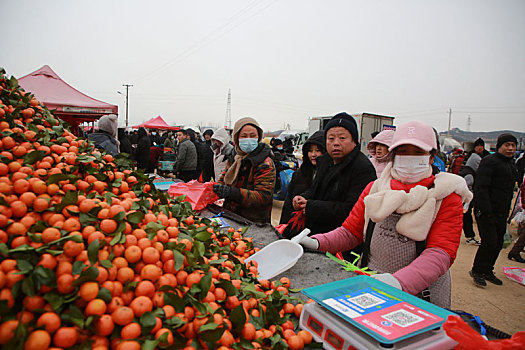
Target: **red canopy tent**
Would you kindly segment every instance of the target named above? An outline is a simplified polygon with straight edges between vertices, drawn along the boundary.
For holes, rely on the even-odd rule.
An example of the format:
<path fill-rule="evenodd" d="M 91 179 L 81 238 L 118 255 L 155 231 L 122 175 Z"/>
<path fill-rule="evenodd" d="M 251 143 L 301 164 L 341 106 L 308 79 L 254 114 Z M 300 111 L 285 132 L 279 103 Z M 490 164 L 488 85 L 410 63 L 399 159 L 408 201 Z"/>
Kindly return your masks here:
<path fill-rule="evenodd" d="M 180 127 L 169 126 L 163 119 L 161 116 L 157 116 L 141 124 L 132 127 L 134 128 L 138 128 L 142 127 L 152 129 L 176 130 L 180 130 Z"/>
<path fill-rule="evenodd" d="M 93 122 L 104 115 L 111 114 L 118 114 L 118 106 L 103 102 L 90 97 L 72 87 L 61 79 L 48 65 L 44 65 L 43 67 L 23 77 L 18 80 L 20 86 L 25 90 L 34 94 L 38 100 L 51 110 L 56 109 L 55 115 L 71 125 L 73 134 L 78 134 L 78 125 L 85 122 Z"/>

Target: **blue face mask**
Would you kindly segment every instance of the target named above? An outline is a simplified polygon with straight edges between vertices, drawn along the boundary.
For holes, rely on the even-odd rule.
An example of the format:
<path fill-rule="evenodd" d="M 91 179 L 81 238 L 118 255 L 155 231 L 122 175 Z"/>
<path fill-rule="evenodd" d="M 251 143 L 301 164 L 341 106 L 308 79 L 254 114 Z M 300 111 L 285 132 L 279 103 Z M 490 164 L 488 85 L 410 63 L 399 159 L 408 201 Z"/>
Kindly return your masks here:
<path fill-rule="evenodd" d="M 242 138 L 244 139 L 239 139 L 239 148 L 243 151 L 247 153 L 250 153 L 256 149 L 258 145 L 258 139 L 256 138 Z"/>

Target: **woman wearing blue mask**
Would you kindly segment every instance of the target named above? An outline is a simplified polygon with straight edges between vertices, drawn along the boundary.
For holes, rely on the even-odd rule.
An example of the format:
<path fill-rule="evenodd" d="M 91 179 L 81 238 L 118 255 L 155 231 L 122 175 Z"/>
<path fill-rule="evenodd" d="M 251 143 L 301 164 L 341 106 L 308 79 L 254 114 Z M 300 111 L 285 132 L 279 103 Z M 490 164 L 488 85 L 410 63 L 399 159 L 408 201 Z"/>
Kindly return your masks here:
<path fill-rule="evenodd" d="M 238 120 L 234 125 L 233 138 L 237 154 L 233 163 L 227 166 L 219 181 L 213 188 L 214 192 L 221 198 L 225 198 L 224 207 L 254 222 L 261 223 L 270 222 L 275 182 L 275 167 L 271 158 L 271 148 L 266 144 L 261 142 L 263 132 L 256 120 L 249 117 Z"/>

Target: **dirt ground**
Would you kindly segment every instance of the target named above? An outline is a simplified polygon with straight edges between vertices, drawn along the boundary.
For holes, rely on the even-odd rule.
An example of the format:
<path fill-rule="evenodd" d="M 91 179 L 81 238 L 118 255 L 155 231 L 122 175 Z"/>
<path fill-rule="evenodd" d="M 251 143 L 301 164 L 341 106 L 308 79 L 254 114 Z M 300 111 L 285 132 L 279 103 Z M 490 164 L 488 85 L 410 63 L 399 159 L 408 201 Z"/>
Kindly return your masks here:
<path fill-rule="evenodd" d="M 516 267 L 525 268 L 525 265 L 514 261 L 508 260 L 507 255 L 512 245 L 502 250 L 496 264 L 495 273 L 503 282 L 502 287 L 489 283 L 485 289 L 475 287 L 469 274 L 477 250 L 477 246 L 467 245 L 463 236 L 456 259 L 451 269 L 452 277 L 452 309 L 461 310 L 480 317 L 485 323 L 506 333 L 513 334 L 519 331 L 525 331 L 525 314 L 523 306 L 525 299 L 525 287 L 507 278 L 502 271 L 502 267 Z M 278 225 L 283 201 L 274 201 L 272 213 L 272 225 Z M 517 235 L 516 227 L 509 225 L 509 230 L 515 239 Z M 477 226 L 473 227 L 477 233 Z"/>

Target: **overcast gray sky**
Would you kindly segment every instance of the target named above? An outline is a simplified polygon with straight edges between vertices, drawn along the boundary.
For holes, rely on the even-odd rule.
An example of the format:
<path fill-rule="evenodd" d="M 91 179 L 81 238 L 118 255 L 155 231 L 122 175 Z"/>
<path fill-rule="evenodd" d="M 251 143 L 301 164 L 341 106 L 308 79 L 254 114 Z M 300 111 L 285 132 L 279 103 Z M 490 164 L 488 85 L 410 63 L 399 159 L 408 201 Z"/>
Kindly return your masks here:
<path fill-rule="evenodd" d="M 130 89 L 129 117 L 131 126 L 160 114 L 169 124 L 198 124 L 223 126 L 225 122 L 228 88 L 232 95 L 232 122 L 243 116 L 253 116 L 268 130 L 281 129 L 287 122 L 293 129 L 307 129 L 307 117 L 334 114 L 341 111 L 352 113 L 369 112 L 396 116 L 396 124 L 415 119 L 430 123 L 440 131 L 448 129 L 448 109 L 452 107 L 452 126 L 467 130 L 467 119 L 470 114 L 472 132 L 507 129 L 525 132 L 525 0 L 391 0 L 379 1 L 335 0 L 181 1 L 132 1 L 79 0 L 73 1 L 0 0 L 3 33 L 0 63 L 11 76 L 20 77 L 47 64 L 68 83 L 94 98 L 119 105 L 119 121 L 125 118 L 124 97 L 116 93 L 126 83 L 135 85 Z"/>

